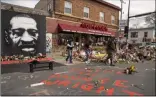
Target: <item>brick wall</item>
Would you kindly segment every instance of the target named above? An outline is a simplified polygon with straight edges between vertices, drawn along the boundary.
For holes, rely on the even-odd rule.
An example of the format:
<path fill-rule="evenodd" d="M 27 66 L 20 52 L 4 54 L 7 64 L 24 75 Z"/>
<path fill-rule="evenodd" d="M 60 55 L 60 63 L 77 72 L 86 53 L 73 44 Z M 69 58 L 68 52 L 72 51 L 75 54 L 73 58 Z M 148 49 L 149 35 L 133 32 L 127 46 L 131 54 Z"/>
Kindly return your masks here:
<path fill-rule="evenodd" d="M 115 18 L 115 23 L 117 26 L 119 22 L 118 18 L 119 20 L 119 10 L 112 8 L 106 5 L 104 5 L 100 3 L 96 2 L 93 0 L 66 0 L 67 1 L 71 2 L 72 4 L 72 15 L 70 16 L 66 15 L 68 16 L 56 15 L 57 18 L 66 19 L 70 19 L 71 17 L 72 22 L 73 20 L 72 18 L 76 17 L 81 18 L 83 18 L 83 9 L 84 7 L 88 7 L 90 12 L 89 13 L 89 20 L 98 21 L 99 21 L 99 12 L 104 12 L 105 16 L 105 23 L 112 25 L 111 24 L 111 15 L 114 15 L 116 19 Z M 56 0 L 56 12 L 63 14 L 64 14 L 64 2 L 65 0 L 60 0 Z M 76 20 L 73 21 L 79 21 L 77 18 Z M 117 27 L 112 27 L 115 28 Z"/>
<path fill-rule="evenodd" d="M 49 13 L 47 11 L 36 9 L 26 7 L 15 5 L 10 4 L 6 3 L 2 3 L 1 1 L 1 9 L 8 10 L 10 10 L 11 6 L 15 12 L 19 12 L 28 13 L 42 15 L 49 16 Z"/>
<path fill-rule="evenodd" d="M 71 2 L 72 4 L 72 15 L 68 15 L 64 14 L 64 2 L 65 0 L 56 0 L 55 1 L 55 15 L 54 17 L 59 19 L 71 21 L 76 22 L 88 22 L 88 23 L 104 25 L 106 24 L 108 28 L 112 29 L 116 32 L 118 29 L 119 19 L 118 21 L 119 17 L 119 9 L 116 9 L 105 4 L 100 3 L 95 1 L 96 0 L 66 0 L 67 1 Z M 54 1 L 54 0 L 40 0 L 40 1 L 36 6 L 35 8 L 40 9 L 45 7 L 46 8 L 45 6 L 47 6 L 47 2 L 52 1 Z M 90 12 L 89 15 L 90 16 L 89 19 L 84 19 L 83 16 L 83 9 L 84 7 L 88 7 Z M 99 22 L 99 12 L 104 12 L 105 16 L 104 15 L 105 19 L 103 23 Z M 111 15 L 114 15 L 115 17 L 115 25 L 112 25 L 111 22 Z M 48 9 L 43 9 L 46 10 Z"/>

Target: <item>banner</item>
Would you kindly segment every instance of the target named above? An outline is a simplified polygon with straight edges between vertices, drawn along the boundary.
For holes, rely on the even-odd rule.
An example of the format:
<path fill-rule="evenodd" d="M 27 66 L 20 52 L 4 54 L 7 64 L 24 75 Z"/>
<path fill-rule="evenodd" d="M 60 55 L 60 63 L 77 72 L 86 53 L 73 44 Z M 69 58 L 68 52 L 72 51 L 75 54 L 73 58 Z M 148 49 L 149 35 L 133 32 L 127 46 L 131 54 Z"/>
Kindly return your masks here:
<path fill-rule="evenodd" d="M 46 33 L 46 53 L 51 53 L 52 51 L 52 34 L 50 33 Z"/>

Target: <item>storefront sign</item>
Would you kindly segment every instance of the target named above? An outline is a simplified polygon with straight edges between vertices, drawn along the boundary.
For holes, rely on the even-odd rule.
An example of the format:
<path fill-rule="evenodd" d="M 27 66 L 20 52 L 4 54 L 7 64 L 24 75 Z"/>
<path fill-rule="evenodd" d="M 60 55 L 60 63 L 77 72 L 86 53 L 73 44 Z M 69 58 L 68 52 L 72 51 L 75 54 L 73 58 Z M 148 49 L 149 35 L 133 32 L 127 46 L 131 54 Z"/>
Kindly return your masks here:
<path fill-rule="evenodd" d="M 94 30 L 107 31 L 108 30 L 106 26 L 97 25 L 93 24 L 86 23 L 82 23 L 80 26 L 83 28 L 93 29 Z"/>

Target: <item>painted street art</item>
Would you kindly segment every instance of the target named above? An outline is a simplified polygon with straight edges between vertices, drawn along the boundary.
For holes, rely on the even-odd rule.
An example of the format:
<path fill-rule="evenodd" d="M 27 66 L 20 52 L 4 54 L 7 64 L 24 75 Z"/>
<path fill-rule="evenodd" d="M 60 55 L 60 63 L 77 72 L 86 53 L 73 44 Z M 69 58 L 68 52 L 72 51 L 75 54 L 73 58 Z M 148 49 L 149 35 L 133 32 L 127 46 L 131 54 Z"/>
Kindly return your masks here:
<path fill-rule="evenodd" d="M 131 87 L 130 83 L 126 80 L 121 79 L 117 79 L 112 82 L 112 79 L 105 77 L 99 76 L 101 73 L 101 75 L 111 73 L 109 74 L 114 73 L 119 76 L 124 74 L 124 73 L 118 70 L 117 71 L 101 69 L 97 69 L 95 70 L 90 68 L 84 69 L 73 68 L 67 73 L 57 73 L 50 76 L 49 77 L 47 80 L 41 81 L 45 83 L 43 84 L 49 87 L 50 86 L 54 86 L 67 88 L 67 89 L 62 91 L 58 94 L 56 95 L 65 95 L 66 93 L 63 93 L 66 91 L 71 92 L 73 93 L 67 93 L 69 95 L 74 95 L 74 90 L 80 91 L 83 92 L 83 91 L 86 92 L 94 93 L 93 92 L 98 95 L 104 94 L 105 95 L 114 95 L 115 91 L 119 91 L 123 93 L 123 95 L 136 96 L 142 96 L 143 94 L 136 92 L 138 91 L 133 91 L 129 90 L 129 87 Z M 107 84 L 111 84 L 108 88 Z M 79 95 L 81 95 L 81 93 L 76 94 Z"/>
<path fill-rule="evenodd" d="M 51 53 L 52 51 L 52 34 L 50 33 L 46 33 L 46 53 Z"/>
<path fill-rule="evenodd" d="M 22 54 L 23 55 L 29 55 L 34 54 L 32 55 L 39 53 L 45 54 L 47 52 L 45 51 L 46 43 L 45 45 L 46 39 L 46 21 L 45 16 L 30 14 L 23 13 L 12 11 L 5 10 L 1 10 L 2 12 L 1 23 L 2 21 L 2 28 L 1 33 L 2 31 L 2 36 L 3 38 L 1 39 L 2 43 L 2 56 L 7 56 L 18 55 Z"/>

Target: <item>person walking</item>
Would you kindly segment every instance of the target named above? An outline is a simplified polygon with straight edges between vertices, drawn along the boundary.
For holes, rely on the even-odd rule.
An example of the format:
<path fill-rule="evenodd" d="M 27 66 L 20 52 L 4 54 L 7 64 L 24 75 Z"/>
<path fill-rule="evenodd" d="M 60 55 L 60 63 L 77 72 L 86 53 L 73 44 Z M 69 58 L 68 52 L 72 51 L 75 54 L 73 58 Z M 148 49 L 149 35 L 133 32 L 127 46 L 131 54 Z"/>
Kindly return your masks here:
<path fill-rule="evenodd" d="M 113 63 L 113 61 L 114 55 L 116 51 L 116 47 L 115 42 L 113 38 L 110 38 L 107 43 L 107 46 L 106 51 L 108 55 L 104 62 L 107 63 L 110 58 L 110 64 L 111 66 L 115 66 Z"/>
<path fill-rule="evenodd" d="M 71 40 L 73 39 L 69 39 L 67 42 L 67 55 L 68 53 L 66 60 L 67 64 L 68 63 L 68 59 L 69 59 L 69 63 L 72 64 L 73 63 L 72 58 L 72 52 L 74 45 L 73 41 Z"/>

